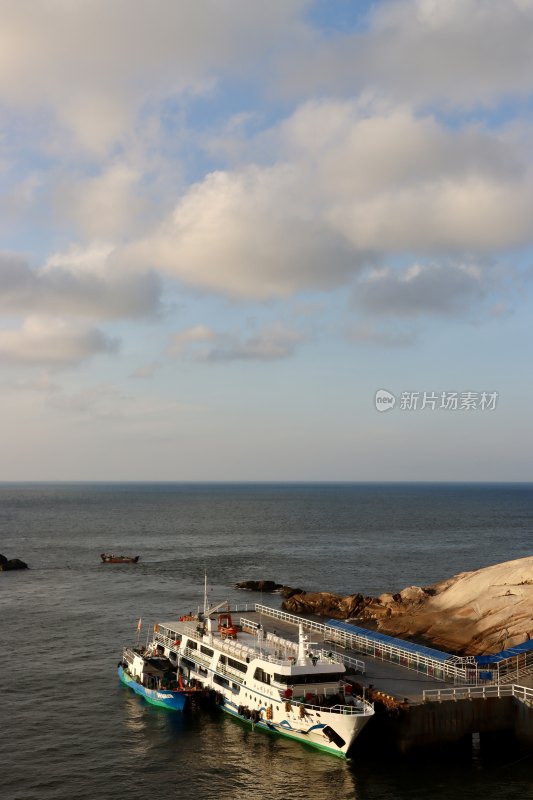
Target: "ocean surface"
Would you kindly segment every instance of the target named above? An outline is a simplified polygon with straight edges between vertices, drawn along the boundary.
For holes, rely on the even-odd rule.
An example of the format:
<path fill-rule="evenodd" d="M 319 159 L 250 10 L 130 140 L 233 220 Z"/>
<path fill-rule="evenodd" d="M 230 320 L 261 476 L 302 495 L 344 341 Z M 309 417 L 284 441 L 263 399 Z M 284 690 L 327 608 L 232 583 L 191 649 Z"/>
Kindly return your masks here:
<path fill-rule="evenodd" d="M 238 580 L 266 578 L 301 588 L 376 594 L 414 584 L 427 585 L 459 572 L 533 554 L 533 485 L 380 485 L 0 484 L 0 553 L 27 561 L 30 571 L 0 573 L 0 632 L 1 654 L 0 795 L 7 800 L 143 800 L 156 797 L 235 800 L 376 799 L 471 800 L 522 800 L 533 795 L 533 757 L 508 756 L 488 761 L 477 751 L 465 762 L 398 760 L 381 751 L 345 762 L 290 741 L 254 732 L 218 711 L 178 715 L 150 706 L 118 683 L 116 668 L 123 644 L 135 642 L 137 621 L 141 618 L 143 639 L 156 623 L 201 606 L 205 570 L 208 575 L 210 599 L 279 605 L 280 597 L 239 592 L 231 587 Z M 105 551 L 141 555 L 137 566 L 101 565 L 99 554 Z"/>

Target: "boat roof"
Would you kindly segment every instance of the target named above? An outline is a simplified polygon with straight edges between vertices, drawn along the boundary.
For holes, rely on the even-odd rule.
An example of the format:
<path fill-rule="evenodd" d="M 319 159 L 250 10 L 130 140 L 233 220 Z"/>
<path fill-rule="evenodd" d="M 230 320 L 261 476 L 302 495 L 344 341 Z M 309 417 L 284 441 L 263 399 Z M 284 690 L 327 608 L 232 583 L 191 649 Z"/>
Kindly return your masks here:
<path fill-rule="evenodd" d="M 290 670 L 292 674 L 308 672 L 312 662 L 301 664 L 297 664 L 298 650 L 298 642 L 263 630 L 265 635 L 260 642 L 255 634 L 244 631 L 239 631 L 237 639 L 226 638 L 222 639 L 220 631 L 216 630 L 212 631 L 213 641 L 209 641 L 208 635 L 199 633 L 196 629 L 196 620 L 183 621 L 177 620 L 157 623 L 160 631 L 162 627 L 181 636 L 188 636 L 202 642 L 206 647 L 213 646 L 230 656 L 243 660 L 262 660 Z M 332 654 L 329 658 L 320 658 L 320 664 L 325 672 L 344 671 L 344 665 L 340 656 Z M 315 647 L 309 643 L 309 652 L 313 654 Z"/>

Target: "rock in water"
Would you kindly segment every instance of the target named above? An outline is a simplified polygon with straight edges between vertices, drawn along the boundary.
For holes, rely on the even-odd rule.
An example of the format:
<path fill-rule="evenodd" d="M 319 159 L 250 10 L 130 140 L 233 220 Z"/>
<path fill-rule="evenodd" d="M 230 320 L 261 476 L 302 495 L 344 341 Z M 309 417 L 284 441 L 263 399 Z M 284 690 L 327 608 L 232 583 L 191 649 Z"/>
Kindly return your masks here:
<path fill-rule="evenodd" d="M 281 589 L 282 585 L 270 580 L 249 580 L 247 581 L 243 581 L 235 584 L 235 588 L 253 591 L 273 592 Z"/>
<path fill-rule="evenodd" d="M 13 559 L 9 559 L 0 553 L 0 571 L 6 571 L 22 569 L 28 569 L 28 565 L 24 562 L 17 558 Z"/>
<path fill-rule="evenodd" d="M 300 594 L 304 591 L 299 588 L 292 588 L 275 582 L 270 580 L 247 580 L 235 584 L 235 588 L 252 591 L 269 593 L 278 592 L 285 597 L 289 597 L 296 593 Z"/>

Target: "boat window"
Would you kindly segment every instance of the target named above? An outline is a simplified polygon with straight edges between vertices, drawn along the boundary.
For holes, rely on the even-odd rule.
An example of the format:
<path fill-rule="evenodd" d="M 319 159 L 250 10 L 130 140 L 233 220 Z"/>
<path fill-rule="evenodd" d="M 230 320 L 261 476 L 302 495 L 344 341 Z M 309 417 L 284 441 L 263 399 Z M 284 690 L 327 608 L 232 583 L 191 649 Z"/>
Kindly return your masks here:
<path fill-rule="evenodd" d="M 285 685 L 319 684 L 327 683 L 327 684 L 339 682 L 343 676 L 343 673 L 312 673 L 296 675 L 285 675 L 275 673 L 273 677 L 275 682 Z"/>
<path fill-rule="evenodd" d="M 214 654 L 214 650 L 213 650 L 209 648 L 204 645 L 201 645 L 200 649 L 202 653 L 206 654 L 207 656 L 212 657 Z"/>
<path fill-rule="evenodd" d="M 195 649 L 196 650 L 198 649 L 198 645 L 196 641 L 189 639 L 188 638 L 187 645 L 185 645 L 191 649 Z"/>
<path fill-rule="evenodd" d="M 225 678 L 216 674 L 213 677 L 213 682 L 217 684 L 226 687 L 230 686 L 230 682 Z"/>
<path fill-rule="evenodd" d="M 255 669 L 254 677 L 255 679 L 264 683 L 270 685 L 271 679 L 271 675 L 263 670 L 263 669 L 259 667 Z"/>
<path fill-rule="evenodd" d="M 244 673 L 248 672 L 247 671 L 247 665 L 237 661 L 229 657 L 227 659 L 227 664 L 235 669 L 236 669 Z M 222 660 L 222 656 L 221 659 L 219 660 Z"/>

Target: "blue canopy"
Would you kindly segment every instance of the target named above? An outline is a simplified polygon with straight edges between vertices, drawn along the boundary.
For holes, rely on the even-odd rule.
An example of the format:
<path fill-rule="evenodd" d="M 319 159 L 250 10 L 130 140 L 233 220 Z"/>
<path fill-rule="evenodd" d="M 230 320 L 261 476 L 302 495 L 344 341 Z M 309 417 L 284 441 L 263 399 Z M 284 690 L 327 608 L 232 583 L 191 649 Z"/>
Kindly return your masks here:
<path fill-rule="evenodd" d="M 331 619 L 326 622 L 327 626 L 341 630 L 346 633 L 363 637 L 377 645 L 385 645 L 389 646 L 434 660 L 444 662 L 451 658 L 450 654 L 425 646 L 394 637 L 375 631 L 360 627 L 339 620 Z"/>
<path fill-rule="evenodd" d="M 529 640 L 495 654 L 490 655 L 476 656 L 475 659 L 476 663 L 480 665 L 493 664 L 521 655 L 521 654 L 533 651 L 533 640 Z"/>

